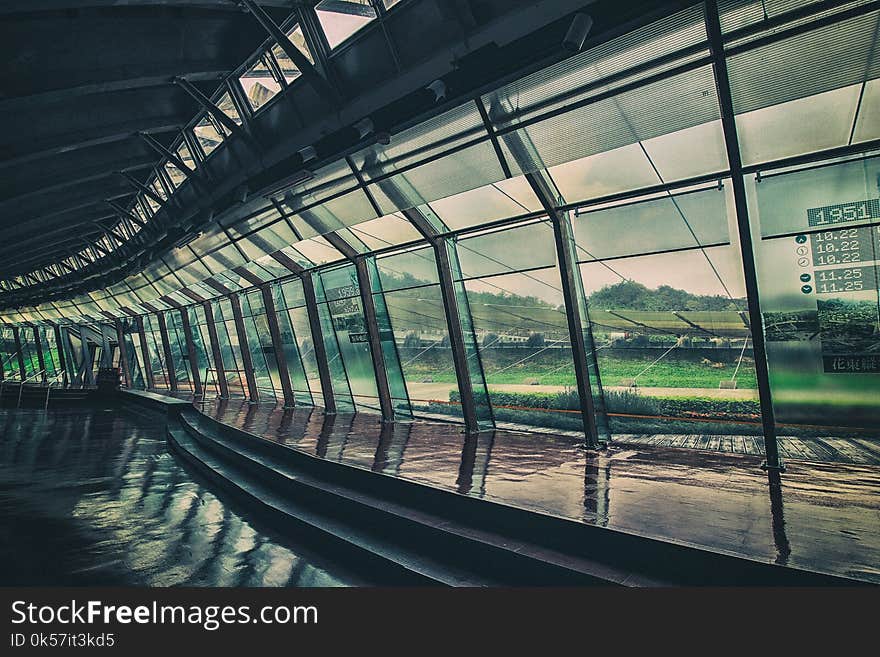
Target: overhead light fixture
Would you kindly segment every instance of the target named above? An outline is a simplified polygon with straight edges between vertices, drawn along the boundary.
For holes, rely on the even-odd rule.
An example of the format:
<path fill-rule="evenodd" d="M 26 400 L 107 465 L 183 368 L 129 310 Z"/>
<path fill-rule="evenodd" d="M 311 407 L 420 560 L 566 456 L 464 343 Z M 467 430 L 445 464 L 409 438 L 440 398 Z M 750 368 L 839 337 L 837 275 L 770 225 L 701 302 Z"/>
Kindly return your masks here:
<path fill-rule="evenodd" d="M 580 12 L 575 14 L 563 40 L 562 45 L 564 49 L 570 52 L 575 53 L 580 51 L 593 25 L 593 20 L 591 16 Z"/>
<path fill-rule="evenodd" d="M 303 163 L 307 162 L 316 158 L 317 154 L 315 147 L 310 145 L 303 148 L 298 151 L 298 153 L 302 159 Z"/>
<path fill-rule="evenodd" d="M 437 79 L 425 87 L 434 94 L 434 101 L 437 102 L 446 98 L 447 88 L 445 83 L 442 79 Z"/>
<path fill-rule="evenodd" d="M 374 131 L 374 126 L 373 121 L 368 117 L 359 121 L 352 126 L 358 132 L 359 138 L 363 139 Z"/>
<path fill-rule="evenodd" d="M 184 236 L 174 243 L 174 248 L 177 249 L 183 248 L 197 239 L 203 234 L 200 230 L 199 232 L 191 233 Z"/>

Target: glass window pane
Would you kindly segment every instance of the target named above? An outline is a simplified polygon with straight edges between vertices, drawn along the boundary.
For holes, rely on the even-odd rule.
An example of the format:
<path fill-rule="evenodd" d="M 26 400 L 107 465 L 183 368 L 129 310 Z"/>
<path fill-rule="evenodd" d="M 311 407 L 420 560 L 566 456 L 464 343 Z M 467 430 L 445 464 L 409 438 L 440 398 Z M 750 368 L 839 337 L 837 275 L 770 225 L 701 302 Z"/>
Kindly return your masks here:
<path fill-rule="evenodd" d="M 301 75 L 300 71 L 284 50 L 277 44 L 272 47 L 271 52 L 285 79 L 288 84 Z M 310 62 L 314 63 L 313 57 L 308 47 L 301 26 L 297 25 L 287 33 L 287 37 L 293 44 Z"/>
<path fill-rule="evenodd" d="M 275 78 L 264 57 L 257 60 L 239 79 L 246 96 L 254 111 L 256 111 L 264 105 L 281 90 L 281 86 Z"/>
<path fill-rule="evenodd" d="M 371 5 L 370 0 L 347 0 L 343 2 L 336 0 L 323 0 L 316 5 L 315 10 L 330 47 L 332 49 L 372 21 L 376 16 L 375 11 Z"/>

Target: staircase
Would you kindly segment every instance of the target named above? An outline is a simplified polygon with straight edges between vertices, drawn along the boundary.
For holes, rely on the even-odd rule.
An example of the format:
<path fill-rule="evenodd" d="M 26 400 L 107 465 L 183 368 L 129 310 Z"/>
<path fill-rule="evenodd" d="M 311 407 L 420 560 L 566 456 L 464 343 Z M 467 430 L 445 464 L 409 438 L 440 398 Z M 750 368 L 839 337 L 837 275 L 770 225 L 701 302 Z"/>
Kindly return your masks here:
<path fill-rule="evenodd" d="M 53 385 L 51 389 L 45 384 L 27 382 L 22 385 L 20 381 L 7 379 L 0 383 L 0 408 L 46 408 L 48 398 L 48 407 L 55 407 L 79 404 L 89 399 L 93 391 L 88 389 L 78 388 L 65 388 Z"/>
<path fill-rule="evenodd" d="M 324 460 L 221 423 L 189 407 L 170 414 L 167 435 L 170 448 L 191 467 L 220 486 L 282 532 L 319 541 L 323 552 L 365 567 L 386 583 L 401 585 L 498 586 L 620 585 L 625 586 L 703 585 L 836 585 L 857 583 L 847 579 L 759 562 L 573 521 L 447 491 L 344 464 Z"/>

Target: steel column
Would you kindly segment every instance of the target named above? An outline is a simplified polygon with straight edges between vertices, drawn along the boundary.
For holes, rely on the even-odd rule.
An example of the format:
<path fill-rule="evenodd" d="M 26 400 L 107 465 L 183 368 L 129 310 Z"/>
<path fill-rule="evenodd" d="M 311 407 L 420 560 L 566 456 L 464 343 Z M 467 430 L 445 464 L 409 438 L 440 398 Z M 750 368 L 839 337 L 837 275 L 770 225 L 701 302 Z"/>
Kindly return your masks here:
<path fill-rule="evenodd" d="M 127 351 L 123 326 L 119 318 L 114 321 L 116 331 L 120 363 L 126 388 L 133 389 L 133 380 L 130 367 L 127 356 Z"/>
<path fill-rule="evenodd" d="M 143 325 L 143 321 L 141 316 L 134 317 L 134 319 L 143 358 L 144 376 L 147 389 L 155 389 L 155 384 L 149 350 Z"/>
<path fill-rule="evenodd" d="M 53 328 L 56 341 L 56 347 L 58 351 L 58 367 L 63 371 L 62 380 L 65 387 L 69 381 L 69 375 L 66 360 L 65 349 L 62 340 L 62 334 L 60 326 L 54 323 Z"/>
<path fill-rule="evenodd" d="M 481 427 L 476 403 L 462 324 L 462 320 L 455 292 L 455 283 L 452 273 L 448 250 L 452 245 L 448 244 L 446 237 L 433 241 L 442 299 L 444 306 L 449 337 L 466 431 L 470 433 L 481 431 Z M 478 376 L 483 377 L 482 366 Z M 488 405 L 488 398 L 484 403 Z"/>
<path fill-rule="evenodd" d="M 42 341 L 40 337 L 38 326 L 34 325 L 33 330 L 36 351 L 38 360 L 38 364 L 41 372 L 41 379 L 43 383 L 47 383 L 47 378 L 44 354 L 42 350 Z"/>
<path fill-rule="evenodd" d="M 26 369 L 24 364 L 21 339 L 18 326 L 13 326 L 13 332 L 16 351 L 16 356 L 18 361 L 19 367 L 20 380 L 23 381 L 27 378 Z"/>
<path fill-rule="evenodd" d="M 328 361 L 313 282 L 309 272 L 299 274 L 303 285 L 304 297 L 311 331 L 311 335 L 320 378 L 325 414 L 333 414 L 337 412 L 333 390 L 332 380 L 330 374 Z"/>
<path fill-rule="evenodd" d="M 272 290 L 269 284 L 264 284 L 259 287 L 268 324 L 279 377 L 283 393 L 285 407 L 295 406 L 296 404 L 282 341 Z"/>
<path fill-rule="evenodd" d="M 220 391 L 220 399 L 229 399 L 228 384 L 226 378 L 224 365 L 220 348 L 219 341 L 213 314 L 213 310 L 210 302 L 206 301 L 202 305 L 206 317 L 206 321 L 215 368 L 215 375 Z"/>
<path fill-rule="evenodd" d="M 259 394 L 254 373 L 253 362 L 248 338 L 246 332 L 239 298 L 237 294 L 233 293 L 228 296 L 232 310 L 233 318 L 237 334 L 246 379 L 248 387 L 249 399 L 253 404 L 259 402 Z"/>
<path fill-rule="evenodd" d="M 724 136 L 732 183 L 749 315 L 749 326 L 752 342 L 762 421 L 766 459 L 764 467 L 768 469 L 784 470 L 784 465 L 779 457 L 776 431 L 776 427 L 763 327 L 763 317 L 760 305 L 757 272 L 750 226 L 746 191 L 732 99 L 717 4 L 717 0 L 707 0 L 705 7 L 705 16 Z"/>
<path fill-rule="evenodd" d="M 168 379 L 169 387 L 172 392 L 178 391 L 175 368 L 172 356 L 166 320 L 162 311 L 156 313 L 158 321 L 163 350 L 165 357 L 165 367 Z"/>
<path fill-rule="evenodd" d="M 355 257 L 354 264 L 356 270 L 363 309 L 366 329 L 383 421 L 392 422 L 395 417 L 394 408 L 391 397 L 389 381 L 383 354 L 369 272 L 365 257 Z"/>
<path fill-rule="evenodd" d="M 187 352 L 187 358 L 193 382 L 193 388 L 194 396 L 203 396 L 203 389 L 198 366 L 198 360 L 194 342 L 192 335 L 192 328 L 186 307 L 178 308 L 181 318 L 181 324 L 184 335 Z"/>

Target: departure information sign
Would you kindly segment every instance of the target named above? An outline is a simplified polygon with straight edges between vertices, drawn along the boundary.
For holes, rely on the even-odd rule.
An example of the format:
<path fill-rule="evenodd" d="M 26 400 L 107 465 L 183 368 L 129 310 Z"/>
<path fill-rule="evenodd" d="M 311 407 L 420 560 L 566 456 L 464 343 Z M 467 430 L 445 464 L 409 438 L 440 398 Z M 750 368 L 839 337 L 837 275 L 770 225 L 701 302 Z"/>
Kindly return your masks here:
<path fill-rule="evenodd" d="M 820 340 L 823 371 L 827 373 L 880 373 L 880 301 L 877 291 L 880 286 L 880 226 L 861 226 L 855 227 L 835 226 L 827 230 L 795 237 L 797 262 L 800 269 L 801 292 L 816 297 L 815 334 Z M 880 219 L 880 205 L 876 200 L 834 205 L 808 210 L 809 225 L 837 224 L 853 221 Z"/>
<path fill-rule="evenodd" d="M 880 199 L 869 199 L 861 201 L 855 201 L 846 203 L 807 209 L 808 226 L 813 227 L 844 223 L 853 221 L 880 220 Z"/>

